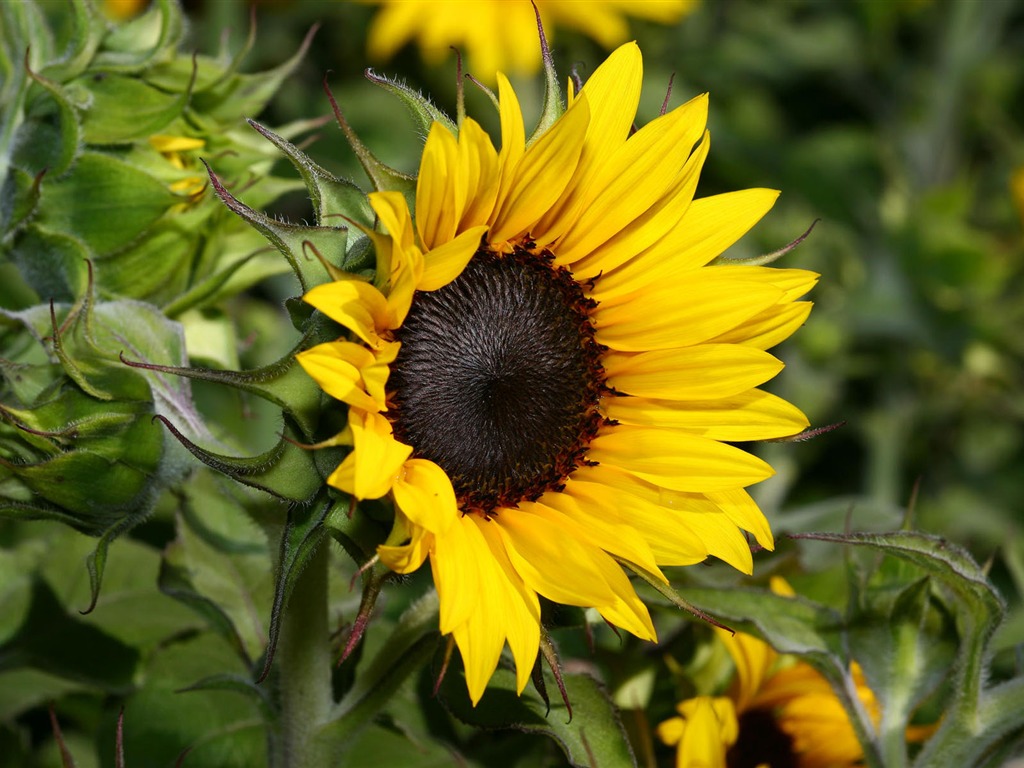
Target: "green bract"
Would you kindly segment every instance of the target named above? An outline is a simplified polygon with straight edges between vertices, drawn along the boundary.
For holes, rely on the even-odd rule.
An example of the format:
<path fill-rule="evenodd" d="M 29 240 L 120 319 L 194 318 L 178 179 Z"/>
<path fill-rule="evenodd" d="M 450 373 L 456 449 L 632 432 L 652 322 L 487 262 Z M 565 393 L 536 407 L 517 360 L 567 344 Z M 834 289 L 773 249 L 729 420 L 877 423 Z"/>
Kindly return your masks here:
<path fill-rule="evenodd" d="M 141 16 L 121 26 L 111 26 L 90 2 L 73 0 L 58 37 L 49 28 L 46 15 L 34 2 L 4 3 L 0 9 L 0 69 L 4 83 L 0 96 L 0 253 L 4 261 L 0 304 L 21 307 L 48 301 L 74 301 L 86 288 L 86 259 L 94 262 L 96 290 L 100 298 L 125 297 L 149 300 L 173 316 L 232 294 L 285 267 L 279 260 L 260 253 L 263 240 L 231 217 L 210 193 L 199 157 L 214 158 L 228 183 L 244 187 L 263 206 L 297 184 L 270 176 L 274 151 L 252 137 L 241 118 L 259 112 L 303 55 L 305 46 L 277 69 L 255 75 L 237 71 L 253 40 L 235 56 L 204 57 L 178 50 L 183 30 L 181 10 L 173 0 L 158 0 Z M 306 124 L 290 126 L 286 135 L 302 130 Z"/>

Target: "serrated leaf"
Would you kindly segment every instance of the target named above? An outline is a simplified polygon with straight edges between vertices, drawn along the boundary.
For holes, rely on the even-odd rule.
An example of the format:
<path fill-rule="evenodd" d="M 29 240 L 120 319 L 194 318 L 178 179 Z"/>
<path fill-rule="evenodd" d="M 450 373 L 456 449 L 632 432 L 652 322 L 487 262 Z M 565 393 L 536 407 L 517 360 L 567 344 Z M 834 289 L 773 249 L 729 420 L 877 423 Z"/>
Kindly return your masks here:
<path fill-rule="evenodd" d="M 570 720 L 564 703 L 557 699 L 552 701 L 550 713 L 539 695 L 528 687 L 520 697 L 515 694 L 515 675 L 511 670 L 499 668 L 491 679 L 482 700 L 473 708 L 467 693 L 464 678 L 450 671 L 441 687 L 440 695 L 445 706 L 459 720 L 475 727 L 486 729 L 511 729 L 543 735 L 554 740 L 561 748 L 570 764 L 582 768 L 615 768 L 637 764 L 615 708 L 606 692 L 595 679 L 583 674 L 564 674 L 563 679 L 574 713 Z"/>

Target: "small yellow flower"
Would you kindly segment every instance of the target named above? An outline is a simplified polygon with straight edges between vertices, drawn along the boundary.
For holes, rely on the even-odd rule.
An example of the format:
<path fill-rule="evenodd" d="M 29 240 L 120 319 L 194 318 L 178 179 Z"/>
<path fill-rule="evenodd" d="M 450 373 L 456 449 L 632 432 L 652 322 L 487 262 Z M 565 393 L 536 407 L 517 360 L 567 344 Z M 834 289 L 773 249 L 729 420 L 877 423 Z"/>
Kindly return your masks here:
<path fill-rule="evenodd" d="M 736 676 L 728 697 L 686 699 L 677 706 L 678 716 L 660 724 L 656 733 L 664 743 L 677 747 L 677 768 L 749 768 L 791 766 L 798 768 L 848 768 L 861 762 L 864 753 L 844 709 L 827 680 L 806 663 L 779 656 L 769 645 L 750 635 L 715 628 L 716 633 L 734 661 Z M 880 721 L 881 708 L 856 661 L 849 668 L 859 698 L 876 727 Z M 778 594 L 793 595 L 792 589 L 781 579 L 772 579 L 772 590 Z M 913 730 L 923 737 L 927 731 Z"/>
<path fill-rule="evenodd" d="M 194 202 L 206 187 L 206 176 L 192 172 L 196 164 L 194 153 L 205 146 L 205 140 L 190 137 L 167 135 L 154 135 L 149 138 L 150 145 L 171 165 L 174 180 L 167 185 L 171 191 L 188 198 L 188 203 Z"/>
<path fill-rule="evenodd" d="M 409 573 L 429 559 L 440 601 L 440 632 L 452 635 L 462 654 L 471 699 L 479 700 L 508 642 L 522 691 L 538 653 L 541 596 L 560 603 L 595 608 L 607 621 L 644 639 L 655 640 L 653 622 L 618 561 L 625 561 L 665 581 L 660 566 L 694 564 L 714 555 L 749 574 L 753 566 L 745 529 L 764 547 L 773 548 L 772 531 L 745 488 L 773 474 L 768 464 L 728 443 L 798 434 L 808 423 L 795 407 L 756 388 L 781 370 L 783 364 L 764 350 L 789 336 L 806 318 L 811 304 L 797 300 L 817 281 L 814 273 L 765 267 L 708 265 L 767 212 L 778 193 L 758 188 L 693 200 L 708 145 L 706 96 L 700 96 L 632 132 L 643 70 L 638 46 L 628 43 L 612 53 L 549 130 L 527 146 L 519 102 L 507 79 L 499 75 L 501 150 L 472 119 L 465 119 L 457 136 L 436 122 L 426 140 L 418 178 L 414 220 L 400 192 L 375 192 L 368 196 L 385 234 L 372 232 L 378 262 L 375 285 L 352 277 L 315 287 L 303 298 L 349 331 L 349 336 L 302 351 L 297 360 L 328 394 L 347 404 L 352 451 L 326 482 L 360 500 L 391 495 L 397 508 L 394 532 L 378 557 L 395 572 Z"/>
<path fill-rule="evenodd" d="M 434 66 L 449 56 L 452 45 L 467 54 L 469 72 L 488 83 L 495 82 L 496 73 L 534 74 L 541 65 L 540 49 L 536 41 L 537 22 L 530 0 L 372 0 L 383 6 L 369 29 L 368 48 L 370 56 L 381 61 L 388 59 L 407 42 L 417 38 L 423 59 Z M 671 25 L 697 6 L 696 0 L 536 0 L 546 30 L 551 34 L 559 27 L 576 29 L 610 50 L 629 39 L 627 17 L 631 16 Z"/>

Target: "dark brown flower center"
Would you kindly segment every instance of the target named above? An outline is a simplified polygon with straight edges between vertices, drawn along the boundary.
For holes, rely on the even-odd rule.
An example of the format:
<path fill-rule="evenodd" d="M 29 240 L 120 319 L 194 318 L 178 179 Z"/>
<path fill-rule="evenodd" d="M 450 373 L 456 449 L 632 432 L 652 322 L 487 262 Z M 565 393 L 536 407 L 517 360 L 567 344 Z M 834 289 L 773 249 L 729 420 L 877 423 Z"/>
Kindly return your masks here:
<path fill-rule="evenodd" d="M 437 291 L 416 293 L 408 316 L 394 337 L 402 344 L 388 379 L 388 411 L 397 439 L 414 447 L 414 455 L 436 462 L 449 476 L 463 509 L 491 513 L 495 508 L 533 499 L 562 483 L 568 474 L 585 461 L 584 455 L 602 420 L 597 408 L 603 387 L 602 348 L 595 340 L 589 313 L 596 305 L 566 269 L 552 265 L 550 254 L 535 255 L 521 248 L 506 256 L 480 249 L 457 279 Z"/>
<path fill-rule="evenodd" d="M 742 713 L 739 718 L 739 738 L 727 753 L 727 768 L 756 768 L 760 766 L 769 766 L 769 768 L 799 768 L 797 756 L 794 752 L 792 738 L 781 730 L 772 712 L 764 709 L 753 709 Z"/>

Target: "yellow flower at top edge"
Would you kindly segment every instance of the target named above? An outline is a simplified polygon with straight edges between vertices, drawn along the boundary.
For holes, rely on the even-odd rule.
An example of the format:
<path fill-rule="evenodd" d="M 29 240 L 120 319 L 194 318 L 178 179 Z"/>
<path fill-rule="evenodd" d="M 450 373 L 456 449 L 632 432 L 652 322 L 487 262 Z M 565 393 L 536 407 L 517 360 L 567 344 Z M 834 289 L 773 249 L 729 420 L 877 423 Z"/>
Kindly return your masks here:
<path fill-rule="evenodd" d="M 435 123 L 423 148 L 413 217 L 400 193 L 378 191 L 368 196 L 385 234 L 373 233 L 378 261 L 376 284 L 347 278 L 311 289 L 304 299 L 348 330 L 350 336 L 301 352 L 299 362 L 327 393 L 347 404 L 352 450 L 327 482 L 360 500 L 390 496 L 396 505 L 395 529 L 378 557 L 394 571 L 408 574 L 429 559 L 440 602 L 440 631 L 453 636 L 463 658 L 470 697 L 478 702 L 507 642 L 523 690 L 538 654 L 541 596 L 562 604 L 593 608 L 610 623 L 651 641 L 656 629 L 619 561 L 663 579 L 660 567 L 698 563 L 713 555 L 749 574 L 753 561 L 745 530 L 767 549 L 774 544 L 767 521 L 744 488 L 773 474 L 767 463 L 727 443 L 793 435 L 808 425 L 798 408 L 756 388 L 779 372 L 783 364 L 765 351 L 796 331 L 811 308 L 799 299 L 818 278 L 803 270 L 708 265 L 771 209 L 778 192 L 755 189 L 692 199 L 709 145 L 706 96 L 699 96 L 630 134 L 643 80 L 641 54 L 636 44 L 625 44 L 600 66 L 558 121 L 527 147 L 519 103 L 507 79 L 499 75 L 501 151 L 474 120 L 466 119 L 457 136 Z"/>
<path fill-rule="evenodd" d="M 450 55 L 452 45 L 467 55 L 468 72 L 492 84 L 498 71 L 527 75 L 537 72 L 541 63 L 540 48 L 535 44 L 538 24 L 530 0 L 368 0 L 383 6 L 373 20 L 368 34 L 368 50 L 371 57 L 380 61 L 387 60 L 410 40 L 417 39 L 422 56 L 428 64 L 438 64 Z M 628 16 L 672 25 L 697 6 L 696 0 L 536 0 L 546 30 L 552 33 L 559 27 L 576 29 L 609 50 L 629 39 Z"/>

